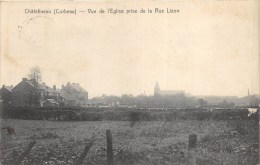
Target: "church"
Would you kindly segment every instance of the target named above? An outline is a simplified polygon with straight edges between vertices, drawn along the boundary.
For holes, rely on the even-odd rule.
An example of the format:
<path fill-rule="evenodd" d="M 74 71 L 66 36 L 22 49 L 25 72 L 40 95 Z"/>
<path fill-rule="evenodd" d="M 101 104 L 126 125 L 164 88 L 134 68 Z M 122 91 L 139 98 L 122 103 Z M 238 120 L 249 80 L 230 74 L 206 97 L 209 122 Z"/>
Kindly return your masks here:
<path fill-rule="evenodd" d="M 185 94 L 185 90 L 161 90 L 158 82 L 156 82 L 154 89 L 154 96 L 167 96 L 181 94 Z"/>

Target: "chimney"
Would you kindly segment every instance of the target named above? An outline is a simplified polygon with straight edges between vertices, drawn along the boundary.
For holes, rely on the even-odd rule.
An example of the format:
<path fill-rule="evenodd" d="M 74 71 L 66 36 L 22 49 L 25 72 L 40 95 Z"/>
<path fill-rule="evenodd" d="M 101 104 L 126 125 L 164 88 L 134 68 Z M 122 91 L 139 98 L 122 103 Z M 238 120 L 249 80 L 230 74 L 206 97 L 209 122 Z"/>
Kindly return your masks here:
<path fill-rule="evenodd" d="M 11 85 L 11 88 L 13 88 L 13 85 Z"/>
<path fill-rule="evenodd" d="M 56 85 L 53 85 L 53 90 L 56 90 Z"/>
<path fill-rule="evenodd" d="M 22 78 L 22 81 L 27 81 L 27 78 Z"/>
<path fill-rule="evenodd" d="M 5 88 L 5 85 L 3 85 L 3 88 Z"/>
<path fill-rule="evenodd" d="M 62 84 L 62 90 L 64 88 L 64 84 Z"/>

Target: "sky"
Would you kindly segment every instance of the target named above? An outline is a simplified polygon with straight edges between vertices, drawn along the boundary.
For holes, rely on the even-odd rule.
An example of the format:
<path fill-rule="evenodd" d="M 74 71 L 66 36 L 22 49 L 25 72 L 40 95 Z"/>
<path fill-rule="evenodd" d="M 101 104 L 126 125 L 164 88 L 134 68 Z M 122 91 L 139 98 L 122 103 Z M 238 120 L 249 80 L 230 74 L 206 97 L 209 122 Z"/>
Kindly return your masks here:
<path fill-rule="evenodd" d="M 26 76 L 31 68 L 37 65 L 41 68 L 43 82 L 50 86 L 55 85 L 59 88 L 68 82 L 78 83 L 89 92 L 89 96 L 93 97 L 102 95 L 143 94 L 151 95 L 156 81 L 160 84 L 161 89 L 178 90 L 183 90 L 194 95 L 245 96 L 248 90 L 253 94 L 259 94 L 259 60 L 258 39 L 259 33 L 257 28 L 256 5 L 258 1 L 254 0 L 242 1 L 204 1 L 200 0 L 184 1 L 164 1 L 160 3 L 155 1 L 117 2 L 107 1 L 89 2 L 67 2 L 62 4 L 48 2 L 5 2 L 1 4 L 1 72 L 0 85 L 16 85 Z M 51 14 L 25 14 L 25 9 L 46 9 L 51 10 L 56 9 L 70 9 L 85 10 L 90 8 L 98 11 L 102 8 L 106 13 L 108 8 L 121 9 L 152 9 L 156 8 L 165 9 L 178 9 L 181 13 L 175 14 L 144 13 L 134 14 L 92 14 L 84 13 L 55 15 Z"/>

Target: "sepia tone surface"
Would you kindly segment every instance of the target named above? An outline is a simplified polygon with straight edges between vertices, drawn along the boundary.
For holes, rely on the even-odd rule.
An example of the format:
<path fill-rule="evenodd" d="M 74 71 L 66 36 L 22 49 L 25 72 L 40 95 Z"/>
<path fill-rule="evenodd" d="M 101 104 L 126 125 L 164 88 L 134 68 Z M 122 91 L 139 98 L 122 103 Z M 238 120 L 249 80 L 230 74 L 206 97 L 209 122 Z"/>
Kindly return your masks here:
<path fill-rule="evenodd" d="M 239 1 L 184 1 L 150 1 L 132 2 L 128 1 L 120 2 L 116 1 L 80 2 L 18 2 L 1 2 L 1 84 L 17 84 L 21 78 L 27 76 L 28 70 L 37 64 L 42 70 L 42 78 L 47 84 L 60 86 L 68 82 L 77 82 L 89 91 L 90 97 L 106 94 L 120 95 L 125 94 L 152 94 L 155 82 L 159 81 L 161 88 L 166 89 L 184 90 L 195 95 L 245 96 L 248 90 L 253 94 L 259 94 L 259 63 L 257 10 L 259 5 L 257 0 Z M 134 9 L 139 12 L 142 8 L 146 10 L 146 13 L 115 14 L 107 13 L 109 8 L 124 10 Z M 51 14 L 41 14 L 25 13 L 26 9 L 52 10 Z M 77 14 L 53 14 L 55 9 L 77 10 Z M 155 13 L 155 8 L 167 10 L 167 9 L 179 10 L 179 13 Z M 97 10 L 97 14 L 88 14 L 88 9 Z M 100 9 L 104 9 L 106 13 L 100 14 Z M 154 13 L 147 13 L 149 7 Z M 85 9 L 87 12 L 78 12 Z"/>
<path fill-rule="evenodd" d="M 13 164 L 36 165 L 50 164 L 61 165 L 65 164 L 118 165 L 149 165 L 153 164 L 172 165 L 217 165 L 221 164 L 240 165 L 259 165 L 259 106 L 260 101 L 259 14 L 259 0 L 215 0 L 129 1 L 64 1 L 6 0 L 0 2 L 0 114 L 0 164 L 7 165 Z"/>

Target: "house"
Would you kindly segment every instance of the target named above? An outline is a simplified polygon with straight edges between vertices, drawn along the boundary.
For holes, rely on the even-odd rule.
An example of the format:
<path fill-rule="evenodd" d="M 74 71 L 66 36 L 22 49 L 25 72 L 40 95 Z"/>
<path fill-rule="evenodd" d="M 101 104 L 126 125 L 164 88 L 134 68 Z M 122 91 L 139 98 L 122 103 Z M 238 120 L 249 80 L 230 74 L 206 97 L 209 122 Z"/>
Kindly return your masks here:
<path fill-rule="evenodd" d="M 46 99 L 43 103 L 43 107 L 59 107 L 59 103 L 53 99 Z"/>
<path fill-rule="evenodd" d="M 55 84 L 54 86 L 53 84 L 53 88 L 52 88 L 48 86 L 44 83 L 41 84 L 40 83 L 38 88 L 43 91 L 43 98 L 44 100 L 49 99 L 53 99 L 57 102 L 59 103 L 63 101 L 64 101 L 64 96 L 63 98 L 60 94 L 60 89 L 57 89 Z"/>
<path fill-rule="evenodd" d="M 76 106 L 76 102 L 77 98 L 73 95 L 69 93 L 65 90 L 60 90 L 60 95 L 63 99 L 62 103 L 61 101 L 61 106 L 64 107 L 72 106 Z"/>
<path fill-rule="evenodd" d="M 12 102 L 13 106 L 18 107 L 26 107 L 35 106 L 39 106 L 39 105 L 41 94 L 40 90 L 37 90 L 38 82 L 37 84 L 36 80 L 28 80 L 27 78 L 23 78 L 22 81 L 15 86 L 12 91 Z"/>
<path fill-rule="evenodd" d="M 5 105 L 11 105 L 12 103 L 12 92 L 13 86 L 6 86 L 4 84 L 0 90 L 0 100 L 2 100 L 2 104 Z"/>
<path fill-rule="evenodd" d="M 58 104 L 60 107 L 69 106 L 86 106 L 86 105 L 88 98 L 88 92 L 84 89 L 77 83 L 71 83 L 73 84 L 67 83 L 66 87 L 63 84 L 62 89 L 57 89 L 55 84 L 52 88 L 47 85 L 44 83 L 40 83 L 35 80 L 36 79 L 31 79 L 23 78 L 21 82 L 19 83 L 12 89 L 11 96 L 12 105 L 16 107 L 36 107 L 53 106 L 57 107 Z"/>
<path fill-rule="evenodd" d="M 44 83 L 38 83 L 35 79 L 31 79 L 23 78 L 22 81 L 15 86 L 12 91 L 12 105 L 16 107 L 42 107 L 43 105 L 44 100 L 49 99 L 53 99 L 58 102 L 62 100 L 58 91 L 48 86 Z"/>
<path fill-rule="evenodd" d="M 65 102 L 64 100 L 66 106 L 84 106 L 84 108 L 87 104 L 88 98 L 88 92 L 77 83 L 69 83 L 69 82 L 65 85 L 66 86 L 62 85 L 62 89 L 60 91 L 60 96 L 64 98 Z"/>

